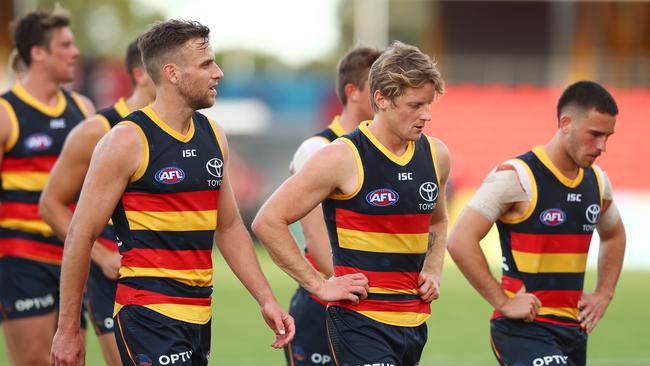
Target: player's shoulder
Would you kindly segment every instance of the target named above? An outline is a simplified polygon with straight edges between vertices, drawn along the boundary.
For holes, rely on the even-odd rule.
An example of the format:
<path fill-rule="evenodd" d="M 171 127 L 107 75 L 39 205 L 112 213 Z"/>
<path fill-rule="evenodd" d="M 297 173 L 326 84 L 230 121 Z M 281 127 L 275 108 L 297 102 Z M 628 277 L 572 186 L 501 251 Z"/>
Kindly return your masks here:
<path fill-rule="evenodd" d="M 94 104 L 89 97 L 74 91 L 71 91 L 70 94 L 75 101 L 77 105 L 82 111 L 85 116 L 90 116 L 95 114 L 96 110 Z"/>

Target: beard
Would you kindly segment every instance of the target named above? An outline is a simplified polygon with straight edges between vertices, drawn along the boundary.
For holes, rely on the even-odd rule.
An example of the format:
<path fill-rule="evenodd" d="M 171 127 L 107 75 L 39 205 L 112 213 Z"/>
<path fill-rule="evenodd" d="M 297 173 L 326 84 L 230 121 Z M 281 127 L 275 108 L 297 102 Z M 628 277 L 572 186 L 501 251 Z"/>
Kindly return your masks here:
<path fill-rule="evenodd" d="M 214 104 L 214 98 L 212 98 L 206 93 L 201 93 L 202 88 L 197 87 L 188 82 L 182 78 L 178 88 L 180 95 L 184 98 L 187 105 L 194 110 L 198 110 L 210 107 Z"/>

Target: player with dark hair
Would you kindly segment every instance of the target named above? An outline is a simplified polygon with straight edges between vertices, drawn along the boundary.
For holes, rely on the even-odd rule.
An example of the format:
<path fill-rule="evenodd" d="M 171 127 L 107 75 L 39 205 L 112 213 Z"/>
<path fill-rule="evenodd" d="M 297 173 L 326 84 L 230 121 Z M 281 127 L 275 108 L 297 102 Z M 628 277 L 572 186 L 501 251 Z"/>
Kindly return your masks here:
<path fill-rule="evenodd" d="M 215 242 L 230 267 L 258 302 L 265 320 L 277 335 L 272 347 L 283 347 L 291 340 L 295 331 L 292 318 L 280 308 L 259 266 L 250 236 L 242 222 L 232 190 L 228 170 L 228 145 L 222 129 L 196 110 L 213 106 L 217 85 L 224 75 L 215 62 L 207 27 L 193 21 L 170 20 L 156 24 L 138 39 L 146 70 L 156 85 L 156 99 L 151 105 L 130 114 L 100 140 L 94 153 L 66 239 L 61 286 L 61 311 L 52 349 L 52 360 L 55 365 L 78 365 L 84 362 L 84 348 L 77 329 L 78 316 L 92 246 L 111 216 L 120 243 L 119 250 L 122 256 L 116 295 L 114 318 L 116 323 L 115 334 L 123 365 L 149 364 L 207 365 L 210 354 L 212 277 L 212 249 Z"/>
<path fill-rule="evenodd" d="M 10 362 L 14 365 L 48 365 L 50 348 L 56 324 L 56 311 L 58 304 L 60 266 L 64 245 L 54 234 L 51 227 L 44 222 L 38 213 L 38 201 L 51 169 L 61 150 L 66 137 L 73 127 L 95 111 L 92 103 L 85 97 L 63 89 L 62 85 L 72 81 L 79 53 L 69 26 L 71 18 L 62 10 L 51 11 L 38 10 L 29 13 L 16 21 L 12 34 L 19 60 L 26 67 L 19 75 L 18 82 L 0 97 L 0 142 L 3 148 L 2 153 L 0 203 L 0 302 L 3 318 L 3 326 Z"/>
<path fill-rule="evenodd" d="M 494 353 L 500 365 L 586 365 L 587 334 L 595 328 L 611 301 L 621 269 L 626 241 L 624 227 L 613 200 L 611 183 L 602 169 L 593 163 L 605 150 L 607 140 L 614 132 L 618 108 L 614 99 L 607 90 L 595 82 L 581 81 L 569 86 L 560 97 L 557 107 L 558 130 L 548 143 L 501 164 L 489 174 L 456 223 L 449 240 L 449 252 L 469 281 L 495 309 L 491 322 L 491 342 Z M 479 244 L 495 222 L 499 232 L 503 261 L 503 275 L 500 284 L 491 274 Z M 597 284 L 593 293 L 583 292 L 587 256 L 594 229 L 599 231 L 600 241 Z"/>

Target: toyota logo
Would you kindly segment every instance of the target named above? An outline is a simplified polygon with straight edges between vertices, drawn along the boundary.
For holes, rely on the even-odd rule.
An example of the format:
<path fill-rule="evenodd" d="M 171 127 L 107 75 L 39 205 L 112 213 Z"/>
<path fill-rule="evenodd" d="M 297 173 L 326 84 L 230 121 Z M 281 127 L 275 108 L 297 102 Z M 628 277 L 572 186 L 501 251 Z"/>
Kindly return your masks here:
<path fill-rule="evenodd" d="M 591 224 L 596 224 L 598 221 L 600 213 L 601 207 L 597 204 L 593 204 L 587 207 L 585 214 L 586 218 Z"/>
<path fill-rule="evenodd" d="M 206 168 L 209 174 L 217 178 L 221 178 L 223 175 L 223 161 L 217 158 L 213 158 L 206 163 Z"/>
<path fill-rule="evenodd" d="M 422 198 L 423 199 L 428 202 L 433 202 L 437 199 L 438 195 L 438 187 L 436 183 L 430 182 L 426 182 L 421 185 L 419 189 L 419 193 Z"/>

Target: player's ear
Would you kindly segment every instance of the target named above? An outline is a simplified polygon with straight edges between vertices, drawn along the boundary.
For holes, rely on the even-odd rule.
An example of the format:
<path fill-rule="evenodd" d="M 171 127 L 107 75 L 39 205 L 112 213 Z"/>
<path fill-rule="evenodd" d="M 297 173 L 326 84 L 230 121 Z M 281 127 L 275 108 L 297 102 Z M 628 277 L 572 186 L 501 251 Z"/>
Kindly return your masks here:
<path fill-rule="evenodd" d="M 386 110 L 391 102 L 390 100 L 383 96 L 381 92 L 379 90 L 375 90 L 373 94 L 373 99 L 379 110 Z"/>
<path fill-rule="evenodd" d="M 174 63 L 167 63 L 169 64 L 165 64 L 162 68 L 162 73 L 164 78 L 165 77 L 170 83 L 174 84 L 174 85 L 178 83 L 179 79 L 178 71 L 178 66 Z"/>
<path fill-rule="evenodd" d="M 358 100 L 358 89 L 355 85 L 351 83 L 347 83 L 344 87 L 344 92 L 346 96 L 346 100 L 348 101 L 352 101 L 357 102 Z"/>
<path fill-rule="evenodd" d="M 560 117 L 559 124 L 559 128 L 563 134 L 569 133 L 572 120 L 571 116 L 567 114 L 562 114 Z"/>

